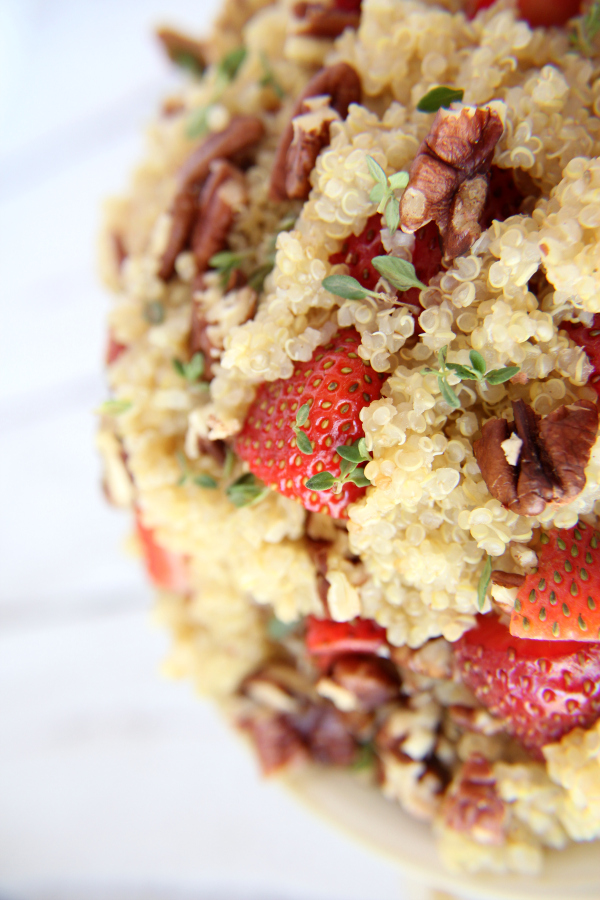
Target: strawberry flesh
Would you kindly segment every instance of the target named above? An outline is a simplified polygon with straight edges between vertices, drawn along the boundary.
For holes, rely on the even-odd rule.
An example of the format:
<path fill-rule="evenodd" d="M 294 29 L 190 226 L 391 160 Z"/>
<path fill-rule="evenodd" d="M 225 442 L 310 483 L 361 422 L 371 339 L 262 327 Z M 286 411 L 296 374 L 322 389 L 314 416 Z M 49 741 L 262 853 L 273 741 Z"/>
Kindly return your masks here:
<path fill-rule="evenodd" d="M 142 550 L 147 573 L 155 586 L 178 593 L 186 593 L 190 590 L 187 557 L 172 552 L 159 545 L 155 539 L 153 531 L 143 526 L 139 513 L 136 516 L 136 531 Z"/>
<path fill-rule="evenodd" d="M 538 551 L 538 566 L 536 572 L 528 574 L 518 593 L 510 624 L 511 634 L 524 639 L 590 642 L 600 641 L 600 534 L 583 522 L 571 529 L 554 529 L 542 534 Z"/>
<path fill-rule="evenodd" d="M 350 653 L 357 653 L 362 654 L 369 653 L 376 654 L 383 648 L 387 646 L 386 629 L 369 619 L 357 618 L 350 622 L 338 622 L 328 619 L 321 619 L 309 615 L 306 620 L 306 647 L 309 655 L 340 655 Z"/>
<path fill-rule="evenodd" d="M 335 518 L 346 517 L 346 507 L 364 494 L 365 488 L 346 482 L 339 493 L 329 490 L 317 492 L 304 486 L 307 479 L 323 471 L 339 478 L 341 460 L 336 451 L 337 446 L 351 444 L 365 435 L 359 415 L 362 409 L 378 398 L 387 375 L 376 372 L 356 354 L 361 338 L 353 328 L 339 331 L 328 345 L 318 348 L 309 362 L 296 363 L 292 378 L 263 383 L 259 388 L 236 441 L 235 452 L 247 462 L 251 472 L 275 490 L 300 502 L 310 511 L 327 513 Z M 301 428 L 313 444 L 313 453 L 305 454 L 298 449 L 294 429 L 297 410 L 306 403 L 310 404 L 309 421 Z"/>
<path fill-rule="evenodd" d="M 593 323 L 589 328 L 580 323 L 575 323 L 566 321 L 561 323 L 560 327 L 567 332 L 576 345 L 583 348 L 594 370 L 587 383 L 600 395 L 600 314 L 595 314 Z"/>
<path fill-rule="evenodd" d="M 461 679 L 474 693 L 477 699 L 496 717 L 506 719 L 508 732 L 519 740 L 534 758 L 543 759 L 541 748 L 546 744 L 558 741 L 575 727 L 589 728 L 600 716 L 600 643 L 584 644 L 572 641 L 530 641 L 514 637 L 494 614 L 478 616 L 477 626 L 465 634 L 454 646 L 456 665 Z"/>
<path fill-rule="evenodd" d="M 577 15 L 581 10 L 580 0 L 519 0 L 518 7 L 521 16 L 533 27 L 545 26 L 545 27 L 565 25 L 570 18 Z M 467 0 L 466 7 L 467 12 L 471 17 L 481 10 L 491 7 L 496 0 Z"/>
<path fill-rule="evenodd" d="M 489 228 L 494 220 L 501 222 L 518 213 L 525 196 L 515 183 L 513 170 L 500 168 L 492 165 L 490 171 L 488 192 L 485 205 L 480 222 L 483 230 Z"/>
<path fill-rule="evenodd" d="M 348 267 L 349 275 L 358 280 L 361 285 L 369 290 L 373 290 L 381 276 L 372 264 L 372 258 L 386 254 L 381 239 L 381 215 L 375 214 L 368 219 L 365 227 L 359 235 L 350 235 L 344 242 L 340 251 L 330 256 L 329 260 L 333 265 L 345 263 Z"/>

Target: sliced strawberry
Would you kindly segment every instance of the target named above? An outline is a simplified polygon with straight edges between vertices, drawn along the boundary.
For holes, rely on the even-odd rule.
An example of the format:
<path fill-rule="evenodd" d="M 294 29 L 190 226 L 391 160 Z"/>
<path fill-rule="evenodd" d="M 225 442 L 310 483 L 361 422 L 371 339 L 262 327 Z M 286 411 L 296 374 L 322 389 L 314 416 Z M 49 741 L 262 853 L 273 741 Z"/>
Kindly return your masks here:
<path fill-rule="evenodd" d="M 369 619 L 357 618 L 350 622 L 337 622 L 327 619 L 320 619 L 309 615 L 306 620 L 306 647 L 309 654 L 315 656 L 327 655 L 338 656 L 349 653 L 364 654 L 376 654 L 387 645 L 386 629 Z"/>
<path fill-rule="evenodd" d="M 533 27 L 544 26 L 548 27 L 565 25 L 570 18 L 579 14 L 581 10 L 580 0 L 519 0 L 518 6 L 521 16 Z M 495 0 L 467 0 L 466 7 L 468 15 L 473 16 L 481 10 L 492 6 Z"/>
<path fill-rule="evenodd" d="M 178 593 L 185 593 L 189 591 L 189 577 L 188 566 L 186 557 L 169 551 L 162 547 L 155 541 L 153 531 L 143 526 L 139 513 L 136 516 L 136 530 L 142 549 L 147 571 L 153 583 L 158 587 Z"/>
<path fill-rule="evenodd" d="M 588 382 L 600 396 L 600 314 L 595 314 L 593 323 L 589 328 L 580 323 L 574 323 L 566 321 L 562 322 L 560 327 L 567 332 L 570 338 L 579 346 L 583 348 L 594 370 Z"/>
<path fill-rule="evenodd" d="M 511 619 L 510 630 L 512 634 L 525 639 L 591 642 L 600 641 L 600 534 L 583 522 L 571 529 L 553 529 L 542 534 L 537 548 L 538 566 L 535 574 L 528 574 L 518 593 Z"/>
<path fill-rule="evenodd" d="M 516 737 L 531 754 L 542 760 L 541 747 L 556 741 L 577 726 L 588 728 L 600 717 L 600 643 L 584 644 L 567 641 L 529 641 L 514 637 L 494 614 L 479 616 L 476 627 L 464 635 L 454 646 L 456 664 L 462 680 L 475 694 L 478 700 L 496 717 L 506 719 L 508 732 Z"/>
<path fill-rule="evenodd" d="M 362 0 L 333 0 L 333 8 L 347 12 L 360 12 Z"/>
<path fill-rule="evenodd" d="M 302 503 L 308 510 L 327 513 L 336 518 L 346 515 L 346 507 L 363 495 L 365 488 L 346 482 L 339 493 L 329 490 L 316 491 L 306 487 L 306 480 L 322 472 L 328 472 L 339 479 L 341 460 L 336 451 L 337 446 L 352 444 L 364 435 L 360 415 L 361 410 L 379 397 L 386 375 L 374 372 L 356 353 L 361 340 L 355 329 L 346 329 L 339 332 L 328 345 L 318 348 L 310 361 L 296 364 L 291 379 L 263 383 L 258 390 L 236 442 L 235 450 L 248 464 L 251 472 L 275 490 Z M 309 421 L 301 428 L 312 444 L 312 453 L 300 452 L 295 435 L 296 413 L 305 403 L 310 406 Z"/>
<path fill-rule="evenodd" d="M 374 257 L 387 254 L 381 240 L 381 215 L 375 214 L 369 218 L 361 234 L 348 236 L 340 251 L 330 256 L 329 261 L 334 265 L 342 263 L 348 265 L 348 274 L 358 280 L 362 286 L 372 291 L 382 275 L 371 265 Z M 432 277 L 442 269 L 442 250 L 439 232 L 436 223 L 432 222 L 416 232 L 412 260 L 417 276 L 424 284 L 428 284 Z M 413 288 L 402 294 L 402 301 L 419 307 L 419 289 Z"/>
<path fill-rule="evenodd" d="M 113 333 L 109 331 L 107 344 L 105 352 L 105 359 L 106 365 L 109 365 L 116 361 L 127 348 L 127 346 L 119 342 L 114 338 Z"/>

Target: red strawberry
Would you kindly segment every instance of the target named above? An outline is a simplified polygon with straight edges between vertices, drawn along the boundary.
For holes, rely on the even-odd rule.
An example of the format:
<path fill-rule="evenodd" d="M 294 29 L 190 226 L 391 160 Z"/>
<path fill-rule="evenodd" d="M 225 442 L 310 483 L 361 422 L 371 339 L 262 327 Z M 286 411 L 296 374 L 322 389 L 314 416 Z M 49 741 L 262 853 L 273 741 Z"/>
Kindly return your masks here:
<path fill-rule="evenodd" d="M 350 276 L 356 278 L 363 287 L 373 291 L 381 275 L 374 267 L 371 261 L 375 256 L 386 255 L 381 239 L 381 215 L 375 214 L 368 219 L 365 227 L 359 236 L 351 235 L 344 243 L 340 251 L 330 256 L 329 260 L 333 265 L 344 263 L 348 266 Z M 417 231 L 415 235 L 415 243 L 412 262 L 415 267 L 417 278 L 426 284 L 442 269 L 442 251 L 439 232 L 436 224 L 432 222 Z M 402 301 L 419 307 L 419 289 L 413 288 L 402 294 Z"/>
<path fill-rule="evenodd" d="M 588 328 L 582 324 L 565 321 L 561 323 L 560 327 L 567 332 L 570 338 L 579 346 L 583 348 L 594 370 L 588 382 L 600 396 L 600 314 L 595 314 L 592 326 Z"/>
<path fill-rule="evenodd" d="M 575 16 L 580 12 L 581 6 L 580 0 L 519 0 L 518 6 L 521 16 L 529 22 L 533 27 L 544 26 L 548 27 L 564 25 L 571 17 Z M 496 0 L 467 0 L 466 6 L 468 14 L 473 16 L 480 10 L 490 7 Z"/>
<path fill-rule="evenodd" d="M 494 220 L 501 222 L 518 213 L 524 198 L 523 194 L 516 184 L 514 178 L 514 170 L 492 166 L 490 170 L 490 179 L 486 203 L 480 220 L 482 229 L 487 230 Z"/>
<path fill-rule="evenodd" d="M 328 345 L 318 348 L 310 361 L 296 364 L 292 378 L 262 383 L 249 410 L 235 447 L 237 454 L 248 463 L 251 472 L 280 493 L 298 500 L 309 510 L 323 512 L 337 518 L 345 515 L 346 507 L 364 494 L 364 488 L 349 482 L 345 483 L 339 493 L 329 490 L 317 492 L 306 487 L 307 479 L 322 472 L 330 472 L 337 479 L 340 475 L 340 458 L 336 451 L 337 446 L 353 444 L 364 435 L 359 416 L 361 410 L 379 397 L 382 384 L 387 376 L 373 371 L 356 353 L 361 339 L 354 329 L 346 329 L 339 332 Z M 296 414 L 305 404 L 310 406 L 308 421 L 301 428 L 312 444 L 312 453 L 300 452 L 297 441 Z"/>
<path fill-rule="evenodd" d="M 105 359 L 106 365 L 109 365 L 116 361 L 119 357 L 127 348 L 127 346 L 119 342 L 114 338 L 113 334 L 109 330 L 107 346 L 105 352 Z"/>
<path fill-rule="evenodd" d="M 513 635 L 528 639 L 591 642 L 600 641 L 600 534 L 582 522 L 573 528 L 542 532 L 538 548 L 538 566 L 535 574 L 528 574 L 518 593 L 511 619 L 510 630 Z"/>
<path fill-rule="evenodd" d="M 586 644 L 564 641 L 532 641 L 515 638 L 494 614 L 479 616 L 477 626 L 462 637 L 455 646 L 455 658 L 462 681 L 472 690 L 479 701 L 496 717 L 506 719 L 508 732 L 516 737 L 533 756 L 542 760 L 541 748 L 546 744 L 557 741 L 575 727 L 590 727 L 600 716 L 600 644 Z"/>
<path fill-rule="evenodd" d="M 350 622 L 338 622 L 328 619 L 319 619 L 313 616 L 308 616 L 306 620 L 306 647 L 309 655 L 338 655 L 350 653 L 366 653 L 377 654 L 382 648 L 387 647 L 386 629 L 369 619 L 357 618 Z"/>
<path fill-rule="evenodd" d="M 189 591 L 189 577 L 187 559 L 183 556 L 164 549 L 155 540 L 153 531 L 142 524 L 139 514 L 136 514 L 136 530 L 142 549 L 147 572 L 155 586 L 178 593 L 185 593 Z"/>

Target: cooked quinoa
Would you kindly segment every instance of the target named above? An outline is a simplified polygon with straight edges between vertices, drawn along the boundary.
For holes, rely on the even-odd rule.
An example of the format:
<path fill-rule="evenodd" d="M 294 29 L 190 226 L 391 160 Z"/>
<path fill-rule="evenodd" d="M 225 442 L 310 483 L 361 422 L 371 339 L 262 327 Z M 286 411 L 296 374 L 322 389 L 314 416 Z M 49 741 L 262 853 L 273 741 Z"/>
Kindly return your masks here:
<path fill-rule="evenodd" d="M 521 579 L 537 567 L 536 536 L 583 523 L 593 530 L 600 514 L 600 441 L 593 442 L 582 469 L 582 489 L 566 502 L 548 502 L 534 515 L 510 507 L 491 493 L 473 448 L 490 418 L 512 421 L 519 400 L 541 418 L 596 398 L 593 363 L 564 322 L 591 327 L 600 308 L 600 52 L 575 48 L 566 28 L 532 29 L 505 0 L 467 19 L 459 0 L 363 0 L 356 23 L 334 38 L 304 32 L 294 3 L 228 0 L 210 41 L 197 45 L 207 69 L 187 75 L 148 128 L 144 158 L 126 194 L 107 203 L 102 239 L 102 275 L 116 296 L 109 315 L 108 381 L 112 399 L 103 406 L 98 441 L 109 499 L 136 512 L 137 536 L 158 589 L 157 616 L 174 634 L 166 672 L 191 679 L 201 693 L 216 698 L 257 743 L 265 771 L 305 760 L 350 765 L 367 750 L 383 795 L 436 826 L 443 858 L 452 867 L 468 871 L 539 872 L 545 849 L 600 837 L 600 722 L 568 732 L 534 761 L 456 675 L 452 646 L 475 625 L 478 613 L 509 615 L 519 604 L 513 583 L 481 584 L 485 565 Z M 438 85 L 456 86 L 465 93 L 453 112 L 482 109 L 502 123 L 493 152 L 493 171 L 511 172 L 520 201 L 508 216 L 494 218 L 460 255 L 448 259 L 408 305 L 382 275 L 372 296 L 347 300 L 324 287 L 327 277 L 348 274 L 347 262 L 332 262 L 377 216 L 371 161 L 389 177 L 410 170 L 432 128 L 433 115 L 416 109 L 420 100 Z M 326 499 L 316 512 L 253 478 L 238 442 L 260 385 L 288 380 L 330 346 L 342 328 L 359 334 L 357 361 L 384 379 L 380 396 L 360 410 L 367 485 L 339 518 L 330 517 Z M 165 257 L 173 240 L 184 169 L 197 149 L 234 126 L 241 115 L 258 119 L 262 136 L 245 150 L 240 175 L 227 176 L 229 225 L 206 270 L 198 272 L 198 254 L 184 241 L 165 277 Z M 279 143 L 302 92 L 318 70 L 342 63 L 352 67 L 362 87 L 361 103 L 351 102 L 345 116 L 327 101 L 309 101 L 302 119 L 326 123 L 329 135 L 310 170 L 310 195 L 274 201 L 269 191 Z M 306 654 L 303 628 L 314 619 L 341 623 L 368 620 L 385 638 L 359 675 L 374 693 L 361 695 L 354 670 L 335 660 L 328 668 Z M 454 366 L 468 366 L 475 350 L 489 371 L 513 367 L 518 374 L 498 384 L 447 376 L 458 406 L 451 406 L 436 371 L 440 350 Z M 453 827 L 449 804 L 472 782 L 486 795 L 495 830 Z M 416 237 L 380 218 L 382 252 L 410 264 Z M 169 562 L 169 577 L 153 568 L 149 546 Z M 190 346 L 194 316 L 200 316 L 203 350 Z M 522 443 L 513 432 L 505 453 L 517 462 Z M 234 502 L 231 487 L 254 490 L 245 505 Z M 268 755 L 285 739 L 287 758 Z M 200 351 L 204 370 L 190 370 Z"/>

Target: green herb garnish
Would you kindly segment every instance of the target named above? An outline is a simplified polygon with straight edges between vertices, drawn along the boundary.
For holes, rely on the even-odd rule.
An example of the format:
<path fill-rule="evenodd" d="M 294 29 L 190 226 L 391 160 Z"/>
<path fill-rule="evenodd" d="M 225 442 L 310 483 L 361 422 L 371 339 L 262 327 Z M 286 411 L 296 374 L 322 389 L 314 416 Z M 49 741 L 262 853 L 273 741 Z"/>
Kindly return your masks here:
<path fill-rule="evenodd" d="M 381 299 L 378 293 L 365 288 L 354 278 L 350 276 L 340 274 L 336 274 L 326 277 L 322 282 L 322 286 L 331 293 L 344 299 L 351 300 L 361 300 L 371 296 L 376 299 Z"/>
<path fill-rule="evenodd" d="M 428 113 L 436 112 L 441 108 L 448 108 L 453 102 L 462 101 L 464 94 L 463 89 L 457 89 L 445 86 L 440 86 L 431 90 L 425 95 L 421 99 L 417 105 L 417 110 L 421 112 Z"/>
<path fill-rule="evenodd" d="M 394 194 L 394 190 L 402 190 L 408 185 L 409 175 L 405 172 L 398 172 L 388 177 L 383 169 L 370 155 L 366 159 L 370 174 L 376 183 L 369 196 L 372 202 L 378 203 L 377 212 L 384 215 L 387 226 L 392 236 L 398 228 L 400 219 L 399 202 Z"/>
<path fill-rule="evenodd" d="M 193 477 L 193 482 L 197 485 L 203 488 L 210 489 L 216 489 L 218 485 L 217 481 L 211 476 L 206 473 L 201 473 Z"/>
<path fill-rule="evenodd" d="M 488 588 L 491 578 L 491 558 L 487 554 L 486 559 L 478 585 L 478 598 L 477 603 L 479 611 L 482 611 L 485 601 Z"/>
<path fill-rule="evenodd" d="M 240 68 L 246 57 L 247 53 L 245 46 L 241 46 L 227 54 L 221 59 L 216 68 L 215 88 L 212 98 L 206 106 L 192 112 L 188 120 L 186 131 L 186 136 L 191 139 L 203 136 L 208 132 L 208 119 L 211 109 L 221 98 L 226 88 L 236 77 Z"/>
<path fill-rule="evenodd" d="M 96 411 L 99 415 L 107 415 L 118 416 L 123 414 L 131 409 L 133 405 L 131 400 L 110 399 L 103 402 Z"/>
<path fill-rule="evenodd" d="M 233 271 L 240 269 L 245 259 L 249 257 L 253 251 L 250 250 L 236 252 L 230 251 L 222 251 L 213 255 L 209 260 L 209 266 L 220 273 L 220 279 L 222 288 L 226 286 Z"/>
<path fill-rule="evenodd" d="M 234 506 L 239 508 L 257 503 L 268 493 L 269 489 L 261 480 L 251 473 L 245 473 L 228 486 L 226 490 L 227 496 Z"/>
<path fill-rule="evenodd" d="M 391 285 L 401 291 L 405 291 L 415 287 L 422 289 L 427 287 L 417 277 L 414 265 L 406 260 L 397 257 L 387 256 L 380 256 L 372 258 L 372 264 Z"/>
<path fill-rule="evenodd" d="M 365 487 L 371 484 L 364 472 L 364 468 L 357 468 L 363 463 L 371 461 L 372 457 L 367 449 L 365 438 L 361 438 L 350 445 L 337 446 L 336 451 L 341 460 L 340 465 L 340 477 L 336 478 L 332 473 L 325 471 L 318 473 L 307 480 L 304 485 L 310 490 L 319 491 L 332 490 L 336 493 L 340 493 L 345 483 L 351 482 L 360 487 Z"/>
<path fill-rule="evenodd" d="M 161 324 L 164 320 L 165 316 L 165 311 L 163 303 L 159 301 L 150 301 L 144 305 L 143 315 L 144 319 L 149 323 L 153 325 Z"/>
<path fill-rule="evenodd" d="M 182 474 L 177 482 L 177 486 L 181 486 L 190 481 L 200 487 L 207 489 L 217 489 L 218 483 L 212 476 L 207 473 L 202 473 L 195 474 L 189 470 L 188 463 L 188 459 L 182 451 L 176 451 L 176 457 Z"/>
<path fill-rule="evenodd" d="M 351 767 L 354 771 L 360 771 L 372 769 L 377 759 L 377 754 L 374 743 L 369 741 L 361 745 L 354 761 Z"/>
<path fill-rule="evenodd" d="M 191 74 L 198 77 L 203 74 L 205 67 L 197 56 L 187 51 L 181 50 L 179 51 L 174 51 L 170 56 L 173 63 L 187 71 Z"/>
<path fill-rule="evenodd" d="M 571 37 L 571 43 L 587 55 L 591 55 L 593 51 L 592 45 L 595 39 L 600 32 L 600 0 L 594 0 L 589 8 L 587 13 L 575 20 L 575 29 Z"/>
<path fill-rule="evenodd" d="M 260 58 L 264 74 L 259 81 L 259 85 L 262 87 L 270 87 L 280 100 L 285 97 L 285 92 L 274 74 L 268 59 L 265 53 L 261 51 Z"/>
<path fill-rule="evenodd" d="M 447 344 L 438 353 L 438 369 L 426 367 L 422 370 L 424 374 L 437 374 L 438 385 L 444 399 L 452 408 L 457 409 L 461 406 L 459 398 L 447 381 L 448 375 L 453 374 L 461 380 L 472 380 L 482 383 L 486 382 L 490 385 L 496 385 L 506 382 L 520 371 L 520 367 L 514 366 L 491 370 L 486 372 L 486 364 L 482 355 L 474 350 L 469 353 L 471 366 L 466 366 L 459 364 L 446 362 L 448 348 Z"/>
<path fill-rule="evenodd" d="M 284 639 L 294 632 L 298 626 L 298 622 L 296 621 L 288 623 L 280 621 L 276 616 L 272 616 L 268 621 L 267 626 L 267 633 L 271 640 L 278 642 Z"/>
<path fill-rule="evenodd" d="M 173 369 L 183 378 L 192 383 L 199 381 L 204 373 L 205 369 L 205 358 L 203 352 L 197 351 L 189 362 L 184 362 L 178 359 L 172 359 Z"/>
<path fill-rule="evenodd" d="M 295 423 L 292 427 L 296 437 L 296 443 L 299 450 L 306 455 L 312 455 L 314 451 L 314 447 L 305 431 L 302 431 L 302 427 L 308 423 L 310 408 L 310 403 L 305 403 L 297 410 Z"/>

